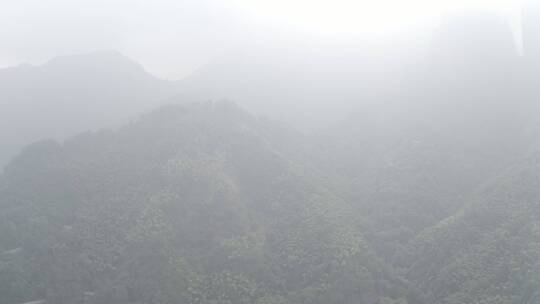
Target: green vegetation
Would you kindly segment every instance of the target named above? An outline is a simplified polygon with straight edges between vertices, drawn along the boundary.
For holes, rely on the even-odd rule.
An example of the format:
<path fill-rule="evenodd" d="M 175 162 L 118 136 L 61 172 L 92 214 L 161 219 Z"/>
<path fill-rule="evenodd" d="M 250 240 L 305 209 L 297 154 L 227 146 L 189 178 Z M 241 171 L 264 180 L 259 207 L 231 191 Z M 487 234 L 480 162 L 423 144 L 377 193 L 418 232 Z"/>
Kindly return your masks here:
<path fill-rule="evenodd" d="M 62 143 L 47 141 L 28 146 L 8 165 L 0 179 L 0 304 L 9 304 L 40 300 L 54 304 L 95 303 L 294 304 L 298 303 L 391 304 L 538 304 L 540 299 L 540 157 L 531 157 L 490 180 L 492 171 L 481 169 L 503 167 L 502 156 L 459 155 L 444 138 L 403 139 L 397 136 L 376 137 L 387 140 L 363 149 L 369 138 L 341 129 L 331 131 L 340 136 L 310 137 L 252 117 L 233 104 L 226 102 L 163 107 L 118 130 L 81 134 Z M 395 146 L 395 137 L 403 142 L 389 154 L 381 152 Z M 339 165 L 331 158 L 338 155 Z"/>

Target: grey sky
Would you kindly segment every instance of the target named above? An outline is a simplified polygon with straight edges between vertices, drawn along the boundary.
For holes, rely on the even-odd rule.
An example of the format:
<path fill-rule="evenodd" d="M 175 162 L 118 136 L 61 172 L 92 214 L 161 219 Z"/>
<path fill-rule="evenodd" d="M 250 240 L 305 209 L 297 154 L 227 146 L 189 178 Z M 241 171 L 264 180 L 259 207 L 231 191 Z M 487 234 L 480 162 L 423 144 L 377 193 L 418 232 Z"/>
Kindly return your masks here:
<path fill-rule="evenodd" d="M 332 34 L 358 28 L 381 28 L 395 26 L 400 24 L 389 24 L 389 20 L 405 22 L 411 19 L 429 19 L 444 10 L 474 5 L 499 9 L 511 15 L 515 13 L 518 7 L 517 1 L 502 0 L 436 1 L 410 0 L 407 9 L 391 10 L 385 9 L 404 1 L 383 0 L 379 1 L 355 1 L 335 0 L 333 7 L 342 9 L 327 11 L 327 1 L 288 0 L 267 0 L 0 0 L 0 67 L 26 62 L 38 64 L 58 55 L 89 52 L 94 50 L 115 49 L 142 63 L 149 71 L 161 77 L 175 79 L 183 77 L 221 53 L 241 46 L 246 41 L 250 41 L 257 37 L 255 28 L 279 28 L 286 31 L 286 27 L 323 32 L 327 30 Z M 367 20 L 366 16 L 371 16 L 378 22 L 360 23 L 354 20 Z"/>
<path fill-rule="evenodd" d="M 57 55 L 86 52 L 103 49 L 116 49 L 143 63 L 147 69 L 163 77 L 178 78 L 204 63 L 210 58 L 231 47 L 241 38 L 241 19 L 219 1 L 209 0 L 34 0 L 0 0 L 0 66 L 6 66 L 22 62 L 41 63 Z"/>

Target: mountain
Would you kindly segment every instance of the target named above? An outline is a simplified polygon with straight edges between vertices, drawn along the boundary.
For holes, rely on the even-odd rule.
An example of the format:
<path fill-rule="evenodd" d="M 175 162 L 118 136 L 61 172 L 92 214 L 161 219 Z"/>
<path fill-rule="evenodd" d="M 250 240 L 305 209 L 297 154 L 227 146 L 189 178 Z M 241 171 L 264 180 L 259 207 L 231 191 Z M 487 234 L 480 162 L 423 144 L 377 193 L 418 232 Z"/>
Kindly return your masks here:
<path fill-rule="evenodd" d="M 508 24 L 495 17 L 474 14 L 448 18 L 433 36 L 428 59 L 409 75 L 413 80 L 404 82 L 399 97 L 385 100 L 388 95 L 382 94 L 381 104 L 360 105 L 341 122 L 314 136 L 312 154 L 320 168 L 337 183 L 345 197 L 370 223 L 362 228 L 366 237 L 381 256 L 398 268 L 405 267 L 402 257 L 408 245 L 418 234 L 457 212 L 474 192 L 488 180 L 538 149 L 538 121 L 536 117 L 538 93 L 527 89 L 531 67 L 524 64 L 530 59 L 518 56 Z"/>
<path fill-rule="evenodd" d="M 246 46 L 242 49 L 225 53 L 179 82 L 180 95 L 189 100 L 218 100 L 224 98 L 235 101 L 250 112 L 284 121 L 300 129 L 307 130 L 324 128 L 340 121 L 357 108 L 367 104 L 391 104 L 408 88 L 409 80 L 408 73 L 414 73 L 414 67 L 422 63 L 423 48 L 416 39 L 402 41 L 397 39 L 390 43 L 369 43 L 361 44 L 319 43 L 306 39 L 288 39 L 281 37 L 274 37 Z"/>
<path fill-rule="evenodd" d="M 318 303 L 373 304 L 537 304 L 540 298 L 539 200 L 540 167 L 537 75 L 540 70 L 531 51 L 519 56 L 508 24 L 495 17 L 475 14 L 448 18 L 423 49 L 385 48 L 386 52 L 320 48 L 309 44 L 280 47 L 263 44 L 255 49 L 223 56 L 180 82 L 166 82 L 147 75 L 140 66 L 114 52 L 59 58 L 41 67 L 22 66 L 0 72 L 2 87 L 9 99 L 5 138 L 21 137 L 12 147 L 44 137 L 64 138 L 71 133 L 124 122 L 134 115 L 164 101 L 176 104 L 159 108 L 122 127 L 81 133 L 64 141 L 47 140 L 27 146 L 6 167 L 0 179 L 0 304 L 28 302 L 101 304 L 110 303 L 245 303 L 268 304 Z M 203 102 L 187 104 L 183 100 L 203 101 L 230 97 L 242 104 Z M 289 122 L 284 124 L 246 113 L 242 108 Z M 523 38 L 529 39 L 535 28 L 527 30 Z M 302 128 L 315 122 L 318 129 Z"/>
<path fill-rule="evenodd" d="M 539 232 L 540 158 L 537 154 L 508 164 L 473 150 L 458 156 L 458 151 L 442 144 L 451 142 L 445 137 L 407 139 L 394 146 L 388 129 L 364 129 L 354 137 L 367 148 L 362 155 L 329 141 L 318 139 L 343 152 L 333 155 L 356 166 L 351 168 L 335 166 L 336 171 L 329 171 L 324 162 L 331 162 L 323 152 L 311 150 L 313 139 L 279 124 L 255 118 L 230 102 L 209 102 L 162 107 L 121 128 L 79 134 L 63 142 L 45 141 L 28 146 L 7 166 L 0 178 L 0 303 L 21 303 L 35 300 L 50 303 L 356 303 L 458 304 L 471 303 L 503 304 L 512 303 L 535 304 L 540 297 L 539 281 L 540 239 Z M 335 132 L 334 137 L 351 135 Z M 351 152 L 354 158 L 341 157 Z"/>
<path fill-rule="evenodd" d="M 97 52 L 89 54 L 59 57 L 41 66 L 24 65 L 0 70 L 0 106 L 2 110 L 0 114 L 0 140 L 2 148 L 0 152 L 0 168 L 24 146 L 34 141 L 50 138 L 62 139 L 80 132 L 118 124 L 159 105 L 161 101 L 174 95 L 174 84 L 154 77 L 147 73 L 140 65 L 116 52 Z"/>
<path fill-rule="evenodd" d="M 409 247 L 411 251 L 407 276 L 429 295 L 432 303 L 456 304 L 461 303 L 540 303 L 540 278 L 538 274 L 540 270 L 540 226 L 540 158 L 537 154 L 511 167 L 499 176 L 486 183 L 474 194 L 460 211 L 417 236 Z"/>
<path fill-rule="evenodd" d="M 115 52 L 101 52 L 56 58 L 42 66 L 22 66 L 0 70 L 0 88 L 2 113 L 0 117 L 0 140 L 5 148 L 0 151 L 0 166 L 4 165 L 24 145 L 40 139 L 51 138 L 63 139 L 78 132 L 118 124 L 154 107 L 167 103 L 173 97 L 183 100 L 204 102 L 210 100 L 233 100 L 252 113 L 283 121 L 305 130 L 324 128 L 340 122 L 350 114 L 371 106 L 385 115 L 409 115 L 409 120 L 430 118 L 441 120 L 439 125 L 453 124 L 454 130 L 462 130 L 470 125 L 461 124 L 460 116 L 470 121 L 476 120 L 480 128 L 512 110 L 519 121 L 524 115 L 529 120 L 536 120 L 529 108 L 521 109 L 522 104 L 503 102 L 520 96 L 519 100 L 528 100 L 527 96 L 539 96 L 534 83 L 538 69 L 519 57 L 509 25 L 499 18 L 486 14 L 472 14 L 448 19 L 432 37 L 420 36 L 408 39 L 393 37 L 392 42 L 355 44 L 341 43 L 319 43 L 309 39 L 287 39 L 283 37 L 272 37 L 220 56 L 180 81 L 164 81 L 150 75 L 137 63 Z"/>
<path fill-rule="evenodd" d="M 0 303 L 15 303 L 42 299 L 49 303 L 356 303 L 368 304 L 407 297 L 408 285 L 377 257 L 356 226 L 356 219 L 348 205 L 317 172 L 288 157 L 286 145 L 291 132 L 284 132 L 247 114 L 231 103 L 205 103 L 161 108 L 128 125 L 115 130 L 81 134 L 64 142 L 46 141 L 29 146 L 6 167 L 0 186 Z"/>
<path fill-rule="evenodd" d="M 396 52 L 389 47 L 376 47 L 386 51 L 376 52 L 368 46 L 361 47 L 355 46 L 353 50 L 345 52 L 329 46 L 314 46 L 307 43 L 297 43 L 288 47 L 276 47 L 269 44 L 256 45 L 242 51 L 232 52 L 216 59 L 184 79 L 177 81 L 165 81 L 148 74 L 139 64 L 116 52 L 98 52 L 87 54 L 58 57 L 41 66 L 24 65 L 0 70 L 0 88 L 2 112 L 0 118 L 0 140 L 3 144 L 0 153 L 0 166 L 4 166 L 24 145 L 47 138 L 62 139 L 79 132 L 117 125 L 157 106 L 177 100 L 188 100 L 202 102 L 225 99 L 233 100 L 254 114 L 274 118 L 303 129 L 326 126 L 342 119 L 349 110 L 359 104 L 375 102 L 374 97 L 388 99 L 392 97 L 378 94 L 384 90 L 382 83 L 389 84 L 393 78 L 393 86 L 398 87 L 398 77 L 387 78 L 388 74 L 401 75 L 414 63 L 412 49 L 406 56 L 410 61 L 403 59 L 397 60 Z"/>

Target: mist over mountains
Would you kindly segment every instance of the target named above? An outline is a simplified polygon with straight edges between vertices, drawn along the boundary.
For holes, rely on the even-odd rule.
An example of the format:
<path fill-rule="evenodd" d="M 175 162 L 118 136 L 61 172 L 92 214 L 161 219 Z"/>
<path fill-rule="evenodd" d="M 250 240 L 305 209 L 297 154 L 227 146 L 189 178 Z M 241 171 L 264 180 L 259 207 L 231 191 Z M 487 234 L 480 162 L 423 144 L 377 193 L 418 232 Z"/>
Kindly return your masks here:
<path fill-rule="evenodd" d="M 470 115 L 479 115 L 488 100 L 498 111 L 506 112 L 505 106 L 520 110 L 513 102 L 502 102 L 518 96 L 534 96 L 538 57 L 534 51 L 538 44 L 533 25 L 525 19 L 523 32 L 524 56 L 519 55 L 511 28 L 504 19 L 483 13 L 469 13 L 449 17 L 430 38 L 421 37 L 387 43 L 356 45 L 319 43 L 299 40 L 280 40 L 276 38 L 254 44 L 246 49 L 227 53 L 180 81 L 165 81 L 148 74 L 141 66 L 116 52 L 101 52 L 82 55 L 59 57 L 42 66 L 21 66 L 0 70 L 0 82 L 4 97 L 3 125 L 17 126 L 19 134 L 16 139 L 6 139 L 9 134 L 2 135 L 10 150 L 2 159 L 3 164 L 26 143 L 48 137 L 63 138 L 81 131 L 116 125 L 161 104 L 171 103 L 171 99 L 191 101 L 232 100 L 247 108 L 250 112 L 287 122 L 303 129 L 319 128 L 339 122 L 352 112 L 361 112 L 367 108 L 386 113 L 399 112 L 407 116 L 430 116 L 437 111 L 447 114 L 447 110 Z M 519 98 L 521 104 L 525 104 L 524 98 Z"/>
<path fill-rule="evenodd" d="M 42 66 L 21 66 L 0 70 L 0 91 L 2 95 L 0 103 L 2 108 L 0 137 L 3 143 L 0 153 L 0 163 L 4 165 L 23 146 L 34 141 L 50 138 L 62 139 L 80 132 L 125 123 L 130 119 L 161 104 L 166 98 L 172 95 L 175 89 L 173 84 L 156 78 L 146 73 L 141 66 L 116 52 L 100 52 L 92 54 L 59 57 Z"/>
<path fill-rule="evenodd" d="M 34 302 L 50 304 L 223 303 L 290 304 L 302 303 L 387 304 L 540 304 L 540 192 L 539 133 L 540 26 L 531 10 L 523 17 L 523 49 L 519 51 L 512 29 L 503 18 L 477 12 L 449 16 L 430 38 L 377 45 L 347 47 L 295 42 L 284 44 L 262 42 L 250 49 L 227 53 L 181 81 L 165 81 L 152 76 L 135 62 L 114 51 L 55 58 L 43 66 L 21 66 L 0 70 L 0 142 L 0 162 L 5 168 L 0 178 L 0 304 Z"/>
<path fill-rule="evenodd" d="M 298 40 L 272 40 L 256 43 L 246 49 L 227 53 L 180 81 L 165 81 L 154 77 L 144 71 L 141 66 L 116 52 L 101 52 L 82 55 L 59 57 L 42 66 L 21 66 L 0 70 L 6 120 L 2 119 L 5 125 L 21 122 L 18 128 L 21 139 L 7 156 L 2 157 L 4 163 L 25 143 L 49 137 L 64 138 L 69 134 L 112 125 L 136 116 L 158 105 L 170 103 L 172 98 L 191 101 L 234 100 L 253 113 L 288 122 L 303 129 L 319 128 L 343 120 L 349 113 L 362 111 L 367 107 L 384 112 L 401 112 L 408 115 L 430 116 L 422 111 L 454 110 L 461 113 L 467 111 L 476 116 L 481 109 L 474 108 L 475 101 L 485 106 L 484 100 L 491 100 L 490 106 L 503 107 L 511 103 L 497 101 L 510 99 L 514 96 L 534 94 L 534 81 L 537 57 L 534 51 L 538 44 L 532 24 L 525 19 L 523 56 L 519 55 L 511 28 L 504 19 L 484 13 L 471 13 L 448 17 L 432 36 L 386 43 L 358 45 L 336 45 Z M 52 130 L 26 130 L 24 120 L 33 121 Z M 463 100 L 459 104 L 454 99 Z"/>

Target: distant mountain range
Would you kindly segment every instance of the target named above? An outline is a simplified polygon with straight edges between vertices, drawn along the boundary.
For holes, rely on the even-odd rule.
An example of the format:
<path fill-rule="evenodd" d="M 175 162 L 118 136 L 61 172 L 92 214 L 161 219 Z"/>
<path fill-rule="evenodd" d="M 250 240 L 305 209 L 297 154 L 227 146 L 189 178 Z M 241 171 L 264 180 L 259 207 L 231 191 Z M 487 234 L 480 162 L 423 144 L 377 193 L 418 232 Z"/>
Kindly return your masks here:
<path fill-rule="evenodd" d="M 31 66 L 25 65 L 0 70 L 0 140 L 2 144 L 0 151 L 0 164 L 4 165 L 22 146 L 41 139 L 52 138 L 62 139 L 77 133 L 102 127 L 117 125 L 155 107 L 174 94 L 175 87 L 173 83 L 158 79 L 145 72 L 141 66 L 116 52 L 99 52 L 90 54 L 61 57 L 52 60 L 42 66 Z"/>
<path fill-rule="evenodd" d="M 302 129 L 319 128 L 338 123 L 353 113 L 368 112 L 385 113 L 386 118 L 396 115 L 411 120 L 427 117 L 438 119 L 467 115 L 480 118 L 482 112 L 489 113 L 484 119 L 497 119 L 496 115 L 504 115 L 511 110 L 519 120 L 535 121 L 530 110 L 539 108 L 534 96 L 540 96 L 536 82 L 540 69 L 533 51 L 537 46 L 533 22 L 524 22 L 525 57 L 519 55 L 509 26 L 502 20 L 486 14 L 470 14 L 448 18 L 431 39 L 356 46 L 278 41 L 261 42 L 244 50 L 224 54 L 181 81 L 166 81 L 150 75 L 137 63 L 116 52 L 100 52 L 56 58 L 41 66 L 24 65 L 0 70 L 0 143 L 0 165 L 5 165 L 21 147 L 34 141 L 47 138 L 61 139 L 82 131 L 116 125 L 129 120 L 158 105 L 188 101 L 233 100 L 255 114 L 286 122 Z M 459 119 L 451 118 L 451 123 L 458 123 Z"/>

